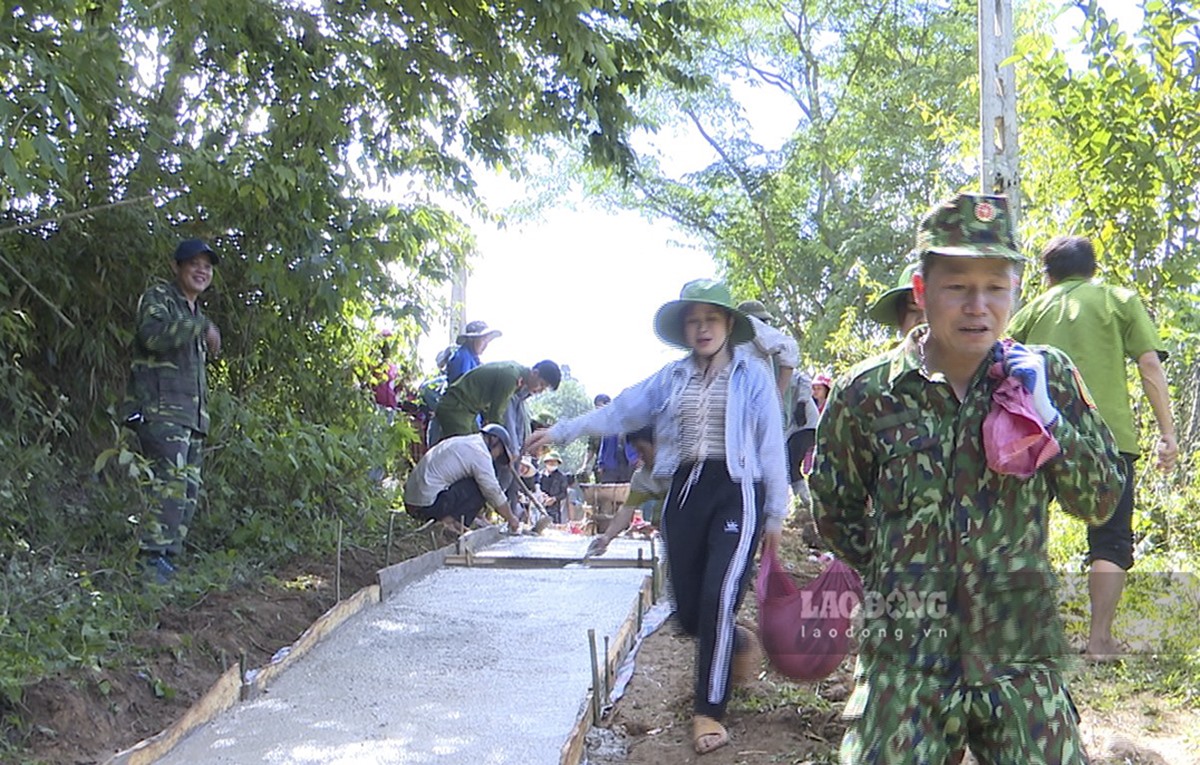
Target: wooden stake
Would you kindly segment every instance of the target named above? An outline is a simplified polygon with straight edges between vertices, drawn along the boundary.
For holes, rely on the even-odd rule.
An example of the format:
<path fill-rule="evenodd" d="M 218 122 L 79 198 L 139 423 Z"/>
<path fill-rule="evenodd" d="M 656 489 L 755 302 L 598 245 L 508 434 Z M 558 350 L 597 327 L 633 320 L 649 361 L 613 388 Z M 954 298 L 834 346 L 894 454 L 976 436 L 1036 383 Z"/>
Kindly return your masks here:
<path fill-rule="evenodd" d="M 385 555 L 385 568 L 390 565 L 390 556 L 392 545 L 394 522 L 396 513 L 392 512 L 389 515 L 389 519 Z"/>
<path fill-rule="evenodd" d="M 588 636 L 590 649 L 593 686 L 593 691 L 592 695 L 593 703 L 593 725 L 599 725 L 601 720 L 601 691 L 600 676 L 597 653 L 596 635 L 594 629 L 588 629 Z"/>
<path fill-rule="evenodd" d="M 651 535 L 649 540 L 650 544 L 652 576 L 651 603 L 656 604 L 658 599 L 660 584 L 659 560 L 657 555 L 657 551 L 654 539 Z"/>
<path fill-rule="evenodd" d="M 250 687 L 247 681 L 247 656 L 245 650 L 242 650 L 239 655 L 239 674 L 241 685 L 240 684 L 239 699 L 246 700 L 249 695 Z"/>
<path fill-rule="evenodd" d="M 335 590 L 336 602 L 342 601 L 341 592 L 342 562 L 343 530 L 343 522 L 339 519 L 338 523 L 337 538 L 336 568 L 335 577 Z"/>
<path fill-rule="evenodd" d="M 611 673 L 612 669 L 610 659 L 609 637 L 606 635 L 604 639 L 605 673 L 605 700 L 607 700 L 608 692 L 612 685 L 612 678 Z"/>

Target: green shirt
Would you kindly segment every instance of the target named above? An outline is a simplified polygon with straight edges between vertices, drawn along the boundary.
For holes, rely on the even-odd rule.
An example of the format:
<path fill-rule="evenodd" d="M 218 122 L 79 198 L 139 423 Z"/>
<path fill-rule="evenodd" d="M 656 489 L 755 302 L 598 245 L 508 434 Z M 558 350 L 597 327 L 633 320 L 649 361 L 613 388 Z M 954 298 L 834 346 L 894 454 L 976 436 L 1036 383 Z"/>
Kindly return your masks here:
<path fill-rule="evenodd" d="M 1017 341 L 1054 346 L 1066 352 L 1079 370 L 1121 452 L 1139 455 L 1138 434 L 1130 403 L 1126 360 L 1136 360 L 1147 351 L 1162 351 L 1157 330 L 1136 293 L 1078 277 L 1065 280 L 1046 291 L 1021 309 L 1011 320 L 1008 331 Z"/>
<path fill-rule="evenodd" d="M 1062 451 L 1026 480 L 988 469 L 981 435 L 997 380 L 988 374 L 992 359 L 982 362 L 961 403 L 941 373 L 928 377 L 921 371 L 917 341 L 929 330 L 920 326 L 899 347 L 859 365 L 835 384 L 817 428 L 815 467 L 810 481 L 817 527 L 835 552 L 860 571 L 868 593 L 860 652 L 868 670 L 893 669 L 931 673 L 977 685 L 1029 671 L 1062 666 L 1067 648 L 1057 613 L 1054 576 L 1047 557 L 1048 506 L 1055 497 L 1065 511 L 1095 526 L 1113 513 L 1123 485 L 1113 438 L 1079 386 L 1069 358 L 1054 348 L 1036 348 L 1046 357 L 1050 395 L 1061 414 L 1052 431 Z"/>
<path fill-rule="evenodd" d="M 482 414 L 485 423 L 503 423 L 505 410 L 521 379 L 529 376 L 532 371 L 528 368 L 514 361 L 484 363 L 472 369 L 449 386 L 438 405 L 438 416 L 470 415 Z"/>

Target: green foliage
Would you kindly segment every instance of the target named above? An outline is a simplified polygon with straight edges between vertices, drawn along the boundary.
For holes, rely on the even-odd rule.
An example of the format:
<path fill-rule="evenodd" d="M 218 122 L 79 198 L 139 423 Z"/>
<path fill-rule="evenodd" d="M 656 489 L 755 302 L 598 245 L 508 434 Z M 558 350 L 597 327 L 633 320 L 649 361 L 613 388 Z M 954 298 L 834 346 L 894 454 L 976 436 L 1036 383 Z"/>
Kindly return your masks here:
<path fill-rule="evenodd" d="M 0 18 L 0 409 L 0 560 L 6 574 L 0 607 L 0 714 L 12 725 L 23 687 L 52 672 L 83 668 L 112 656 L 129 627 L 153 612 L 156 596 L 145 594 L 132 560 L 136 523 L 154 476 L 115 417 L 126 379 L 137 299 L 155 279 L 170 278 L 169 256 L 179 238 L 203 237 L 222 257 L 212 285 L 199 302 L 223 334 L 222 355 L 210 369 L 212 432 L 207 436 L 201 508 L 188 538 L 187 575 L 171 597 L 257 575 L 291 557 L 332 551 L 339 525 L 351 539 L 379 542 L 394 495 L 370 478 L 373 467 L 400 478 L 414 433 L 404 418 L 388 428 L 364 390 L 379 362 L 375 326 L 393 326 L 403 376 L 415 375 L 415 339 L 438 302 L 434 292 L 473 250 L 473 239 L 454 209 L 475 205 L 472 165 L 518 167 L 523 153 L 549 137 L 578 144 L 590 160 L 624 175 L 632 165 L 627 135 L 638 120 L 629 102 L 652 79 L 686 84 L 687 36 L 705 24 L 690 3 L 510 4 L 284 3 L 220 0 L 197 4 L 49 2 L 6 7 Z M 173 692 L 154 678 L 156 693 Z"/>
<path fill-rule="evenodd" d="M 1144 23 L 1130 35 L 1120 29 L 1095 0 L 1074 4 L 1085 14 L 1080 36 L 1086 58 L 1081 66 L 1069 63 L 1065 53 L 1047 44 L 1048 32 L 1032 30 L 1021 38 L 1020 48 L 1029 75 L 1023 91 L 1025 123 L 1037 138 L 1037 152 L 1030 152 L 1026 185 L 1034 228 L 1087 232 L 1104 255 L 1104 273 L 1120 280 L 1137 279 L 1149 293 L 1194 284 L 1198 253 L 1194 244 L 1200 223 L 1200 65 L 1196 60 L 1198 12 L 1193 3 L 1143 2 Z"/>
<path fill-rule="evenodd" d="M 866 297 L 890 286 L 904 264 L 917 219 L 938 196 L 962 186 L 970 176 L 960 162 L 963 145 L 943 140 L 944 123 L 961 124 L 973 115 L 977 101 L 963 85 L 974 79 L 975 6 L 967 2 L 857 4 L 827 0 L 779 5 L 754 2 L 725 7 L 722 27 L 696 69 L 719 84 L 712 90 L 662 99 L 673 104 L 718 157 L 712 165 L 684 177 L 671 177 L 647 162 L 635 200 L 704 237 L 737 294 L 764 300 L 800 340 L 805 355 L 827 364 L 826 343 L 847 317 L 855 317 L 854 333 L 873 336 L 873 346 L 886 337 L 859 310 Z M 764 147 L 747 138 L 752 116 L 743 113 L 734 96 L 733 86 L 776 90 L 793 103 L 800 118 L 791 138 L 779 148 Z"/>
<path fill-rule="evenodd" d="M 585 414 L 593 409 L 592 400 L 579 380 L 568 378 L 563 380 L 557 391 L 547 391 L 534 398 L 530 408 L 532 417 L 538 418 L 548 415 L 556 422 Z M 564 445 L 558 450 L 563 459 L 562 471 L 566 473 L 575 473 L 580 470 L 586 455 L 587 445 L 586 439 L 579 439 L 574 442 Z"/>
<path fill-rule="evenodd" d="M 1200 355 L 1197 274 L 1200 252 L 1196 244 L 1200 228 L 1200 66 L 1195 53 L 1200 44 L 1197 22 L 1200 16 L 1195 2 L 1142 2 L 1142 26 L 1127 34 L 1093 1 L 1074 4 L 1085 14 L 1079 36 L 1084 54 L 1081 62 L 1055 49 L 1040 17 L 1033 15 L 1017 46 L 1025 77 L 1020 86 L 1022 145 L 1035 148 L 1023 154 L 1027 240 L 1039 247 L 1055 233 L 1079 233 L 1095 240 L 1102 277 L 1138 290 L 1164 332 L 1171 355 L 1166 369 L 1174 387 L 1180 441 L 1187 452 L 1200 445 Z M 1027 280 L 1026 292 L 1037 290 L 1036 280 Z"/>

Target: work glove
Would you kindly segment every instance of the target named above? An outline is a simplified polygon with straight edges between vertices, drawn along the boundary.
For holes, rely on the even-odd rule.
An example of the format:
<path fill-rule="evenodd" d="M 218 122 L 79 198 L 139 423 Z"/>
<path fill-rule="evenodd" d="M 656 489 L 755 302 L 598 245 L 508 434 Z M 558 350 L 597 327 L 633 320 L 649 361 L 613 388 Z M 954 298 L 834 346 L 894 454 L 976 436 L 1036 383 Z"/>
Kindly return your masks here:
<path fill-rule="evenodd" d="M 1032 397 L 1033 408 L 1045 426 L 1049 427 L 1059 418 L 1059 412 L 1050 399 L 1046 376 L 1046 363 L 1043 355 L 1018 343 L 1014 343 L 1005 350 L 1004 365 L 1006 374 L 1017 378 Z"/>

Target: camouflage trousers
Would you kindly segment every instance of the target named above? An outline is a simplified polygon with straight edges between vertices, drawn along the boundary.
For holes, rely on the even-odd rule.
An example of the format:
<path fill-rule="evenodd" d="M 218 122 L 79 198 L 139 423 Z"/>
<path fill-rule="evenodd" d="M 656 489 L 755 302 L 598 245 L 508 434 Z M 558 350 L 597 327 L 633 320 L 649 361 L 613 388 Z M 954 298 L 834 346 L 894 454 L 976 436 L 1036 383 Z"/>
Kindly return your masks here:
<path fill-rule="evenodd" d="M 849 724 L 841 744 L 841 765 L 950 765 L 959 762 L 968 747 L 981 765 L 1086 765 L 1087 761 L 1078 728 L 1079 716 L 1059 671 L 1035 670 L 1027 674 L 1003 679 L 987 686 L 964 686 L 944 678 L 907 672 L 869 672 L 861 674 L 844 712 Z"/>
<path fill-rule="evenodd" d="M 141 531 L 140 548 L 147 553 L 166 554 L 179 554 L 182 550 L 183 542 L 196 510 L 201 477 L 203 436 L 186 426 L 168 422 L 155 421 L 139 423 L 137 431 L 143 455 L 151 462 L 154 473 L 153 496 L 149 510 L 140 522 Z"/>

